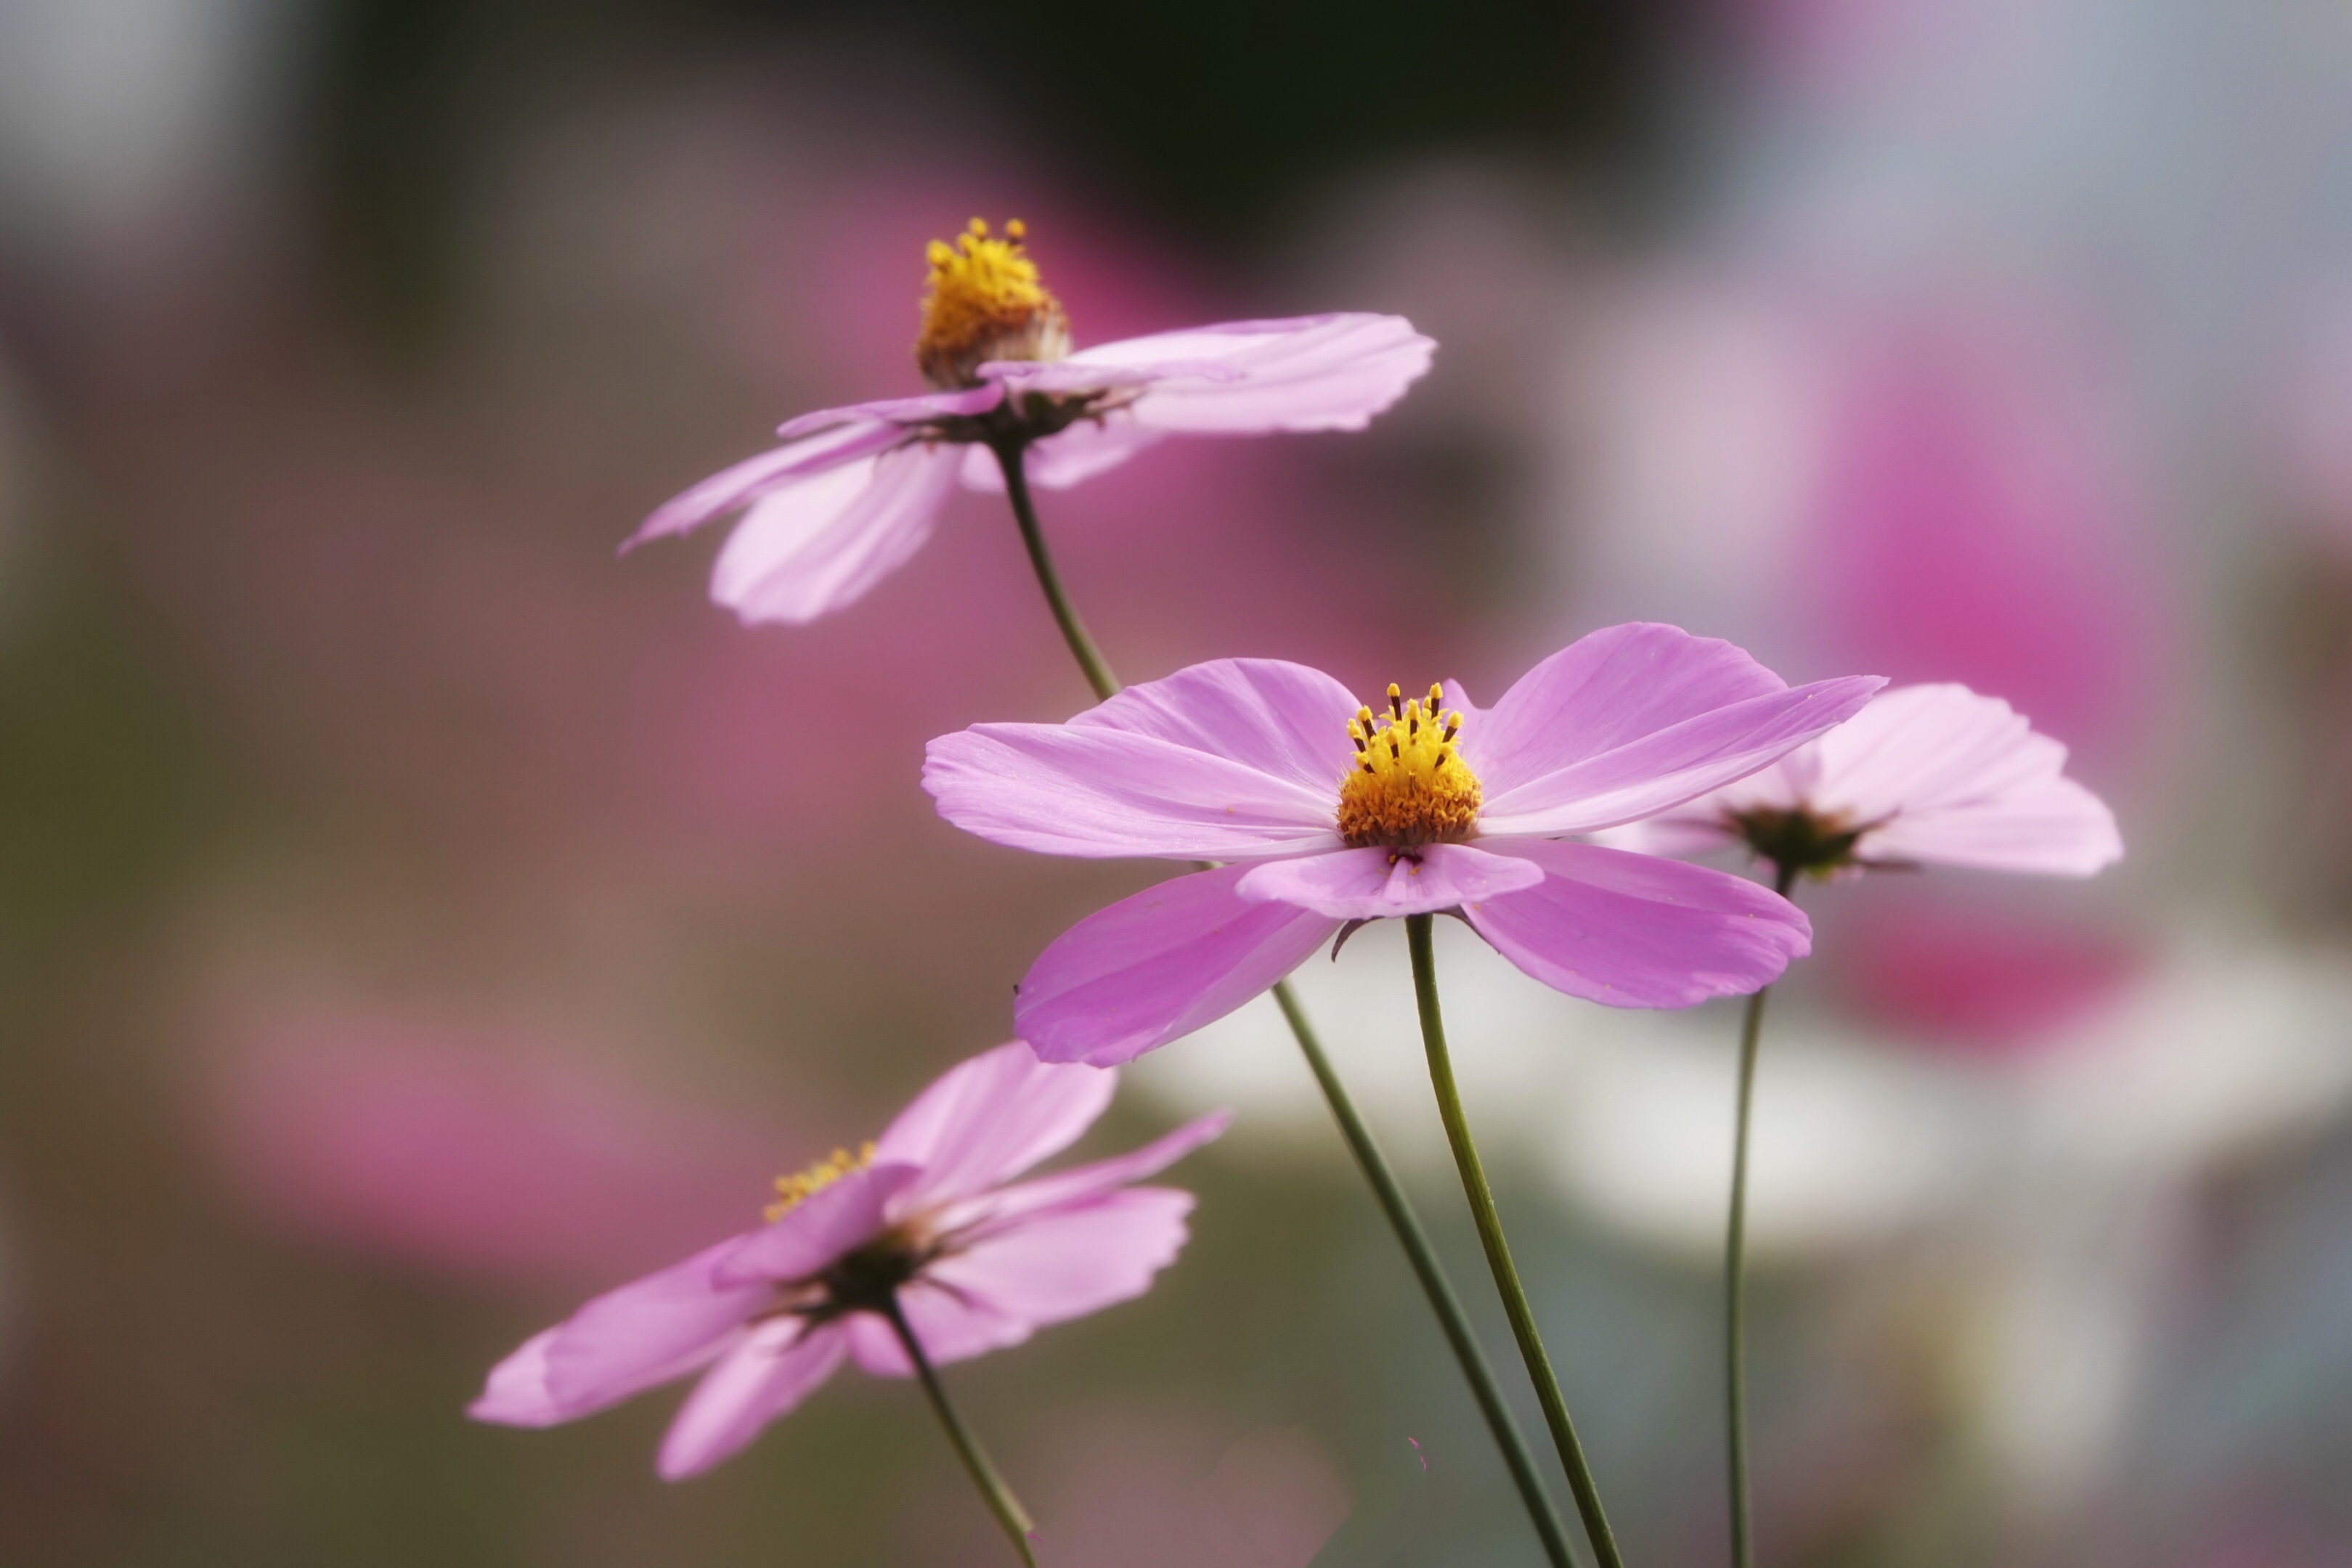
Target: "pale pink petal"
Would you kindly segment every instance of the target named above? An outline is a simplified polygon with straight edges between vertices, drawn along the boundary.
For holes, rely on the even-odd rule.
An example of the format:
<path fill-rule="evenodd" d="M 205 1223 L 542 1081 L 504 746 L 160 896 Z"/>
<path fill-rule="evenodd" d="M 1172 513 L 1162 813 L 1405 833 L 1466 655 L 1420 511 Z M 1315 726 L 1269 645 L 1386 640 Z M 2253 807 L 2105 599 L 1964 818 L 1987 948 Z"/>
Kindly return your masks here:
<path fill-rule="evenodd" d="M 969 1059 L 936 1080 L 890 1124 L 877 1143 L 876 1162 L 900 1162 L 920 1168 L 921 1177 L 899 1194 L 891 1212 L 900 1214 L 940 1199 L 970 1197 L 1025 1170 L 1074 1143 L 1108 1108 L 1116 1086 L 1116 1075 L 1097 1067 L 1042 1062 L 1028 1044 L 1016 1040 Z"/>
<path fill-rule="evenodd" d="M 624 554 L 652 539 L 686 532 L 703 523 L 751 504 L 796 480 L 832 470 L 908 441 L 905 429 L 882 420 L 857 420 L 849 410 L 825 412 L 844 416 L 821 433 L 754 455 L 696 484 L 656 508 L 621 548 Z"/>
<path fill-rule="evenodd" d="M 1288 661 L 1226 658 L 1189 666 L 1161 679 L 1131 686 L 1071 719 L 1072 727 L 1129 731 L 1235 760 L 1297 786 L 1318 800 L 1325 821 L 1336 817 L 1339 781 L 1349 770 L 1351 750 L 1346 726 L 1362 705 L 1343 685 L 1321 671 Z"/>
<path fill-rule="evenodd" d="M 941 1219 L 943 1229 L 985 1236 L 1007 1221 L 1056 1206 L 1085 1200 L 1158 1173 L 1200 1146 L 1220 1136 L 1231 1124 L 1233 1113 L 1222 1110 L 1202 1116 L 1130 1153 L 995 1190 L 948 1209 Z"/>
<path fill-rule="evenodd" d="M 1538 885 L 1464 908 L 1470 924 L 1504 956 L 1528 975 L 1565 993 L 1616 1007 L 1680 1008 L 1717 996 L 1749 993 L 1777 978 L 1788 963 L 1810 951 L 1810 925 L 1802 913 L 1767 888 L 1727 873 L 1674 861 L 1580 843 L 1524 840 L 1489 847 L 1530 860 L 1547 874 Z"/>
<path fill-rule="evenodd" d="M 1247 372 L 1215 359 L 1165 360 L 1116 364 L 1073 356 L 1060 361 L 1003 361 L 984 362 L 975 372 L 984 380 L 1002 385 L 1010 396 L 1032 393 L 1058 396 L 1094 392 L 1128 392 L 1170 378 L 1213 382 L 1239 382 Z"/>
<path fill-rule="evenodd" d="M 1026 450 L 1026 477 L 1033 487 L 1057 489 L 1069 487 L 1118 465 L 1142 450 L 1165 439 L 1167 433 L 1140 426 L 1120 411 L 1082 421 L 1062 432 L 1033 443 Z M 1004 489 L 1002 469 L 991 449 L 976 445 L 968 449 L 961 477 L 967 489 L 1000 495 Z"/>
<path fill-rule="evenodd" d="M 1128 407 L 1137 423 L 1155 429 L 1189 434 L 1245 434 L 1361 429 L 1428 370 L 1436 345 L 1401 317 L 1363 314 L 1340 314 L 1286 319 L 1235 322 L 1096 345 L 1073 354 L 1064 364 L 1118 372 L 1148 370 L 1156 373 Z"/>
<path fill-rule="evenodd" d="M 779 1318 L 762 1323 L 707 1373 L 677 1413 L 660 1448 L 656 1467 L 662 1479 L 674 1481 L 702 1472 L 743 1448 L 766 1425 L 788 1414 L 836 1371 L 847 1348 L 838 1325 L 808 1326 L 803 1319 Z"/>
<path fill-rule="evenodd" d="M 927 1356 L 935 1365 L 961 1361 L 1024 1342 L 1034 1332 L 1032 1322 L 999 1312 L 990 1303 L 967 1300 L 918 1280 L 899 1292 L 900 1309 Z M 912 1375 L 912 1368 L 888 1322 L 876 1314 L 860 1312 L 844 1321 L 851 1352 L 862 1370 L 877 1376 L 903 1377 Z"/>
<path fill-rule="evenodd" d="M 1671 626 L 1634 623 L 1594 632 L 1538 665 L 1484 715 L 1465 716 L 1460 748 L 1485 788 L 1480 831 L 1493 835 L 1583 833 L 1654 814 L 1757 770 L 1853 714 L 1884 682 L 1875 677 L 1848 677 L 1790 689 L 1731 643 L 1693 637 Z"/>
<path fill-rule="evenodd" d="M 919 429 L 942 418 L 976 416 L 995 406 L 1002 400 L 1002 388 L 982 386 L 874 401 L 803 414 L 784 423 L 776 432 L 781 439 L 791 441 L 831 430 L 845 423 L 884 423 L 905 430 Z"/>
<path fill-rule="evenodd" d="M 1664 856 L 1697 856 L 1722 850 L 1743 841 L 1717 810 L 1699 810 L 1724 800 L 1727 791 L 1718 791 L 1668 812 L 1593 833 L 1592 841 L 1628 852 Z"/>
<path fill-rule="evenodd" d="M 711 1277 L 725 1285 L 804 1281 L 885 1229 L 893 1200 L 922 1174 L 917 1166 L 877 1162 L 852 1172 L 811 1195 L 780 1218 L 729 1245 L 715 1260 Z"/>
<path fill-rule="evenodd" d="M 924 543 L 952 489 L 962 453 L 953 445 L 914 443 L 790 480 L 756 500 L 714 562 L 710 595 L 747 622 L 805 622 L 855 601 Z"/>
<path fill-rule="evenodd" d="M 2113 813 L 2095 794 L 2070 779 L 2051 778 L 2010 789 L 1990 800 L 1958 803 L 1916 814 L 1906 812 L 1864 836 L 1858 850 L 1863 860 L 1936 863 L 2016 873 L 2072 876 L 2090 876 L 2123 857 L 2123 846 Z"/>
<path fill-rule="evenodd" d="M 1441 843 L 1425 846 L 1410 858 L 1379 847 L 1341 850 L 1336 852 L 1266 862 L 1252 868 L 1236 886 L 1244 900 L 1283 902 L 1340 920 L 1381 918 L 1444 910 L 1537 883 L 1544 874 L 1530 862 L 1460 845 Z"/>
<path fill-rule="evenodd" d="M 1338 930 L 1338 921 L 1282 904 L 1257 904 L 1240 899 L 1234 888 L 1247 868 L 1227 867 L 1172 879 L 1091 915 L 1053 942 L 1021 982 L 1014 1007 L 1016 1029 L 1045 1060 L 1113 1065 L 1192 1031 L 1243 1005 L 1294 968 Z"/>
<path fill-rule="evenodd" d="M 565 1322 L 535 1337 L 492 1370 L 483 1394 L 468 1411 L 476 1419 L 538 1427 L 579 1417 L 688 1372 L 725 1347 L 746 1320 L 770 1301 L 773 1292 L 764 1281 L 722 1285 L 715 1275 L 717 1262 L 741 1242 L 740 1237 L 714 1246 L 677 1265 L 629 1283 L 587 1302 Z"/>
<path fill-rule="evenodd" d="M 1158 1271 L 1174 1260 L 1187 1238 L 1185 1217 L 1193 1206 L 1192 1195 L 1173 1189 L 1148 1187 L 1112 1192 L 1036 1213 L 936 1262 L 899 1294 L 901 1308 L 927 1357 L 940 1365 L 1024 1342 L 1038 1327 L 1079 1317 L 1145 1293 Z M 862 1368 L 879 1376 L 909 1376 L 911 1367 L 887 1322 L 869 1314 L 850 1320 L 853 1352 Z"/>
<path fill-rule="evenodd" d="M 1238 720 L 1227 734 L 1198 721 L 1221 716 L 1210 703 L 1174 701 L 1156 691 L 1181 676 L 1125 692 L 1067 725 L 985 724 L 929 742 L 922 781 L 948 821 L 993 841 L 1033 851 L 1097 858 L 1142 855 L 1194 860 L 1251 858 L 1336 846 L 1337 787 L 1347 745 L 1342 717 L 1331 764 L 1315 784 L 1274 725 L 1283 715 L 1259 710 L 1255 731 Z M 1166 707 L 1176 707 L 1192 727 L 1177 723 Z"/>
<path fill-rule="evenodd" d="M 1036 1212 L 935 1263 L 925 1274 L 925 1284 L 987 1307 L 1001 1316 L 1037 1325 L 1066 1321 L 1144 1293 L 1157 1271 L 1173 1261 L 1187 1237 L 1184 1218 L 1194 1205 L 1192 1194 L 1167 1187 L 1139 1187 L 1111 1192 Z"/>

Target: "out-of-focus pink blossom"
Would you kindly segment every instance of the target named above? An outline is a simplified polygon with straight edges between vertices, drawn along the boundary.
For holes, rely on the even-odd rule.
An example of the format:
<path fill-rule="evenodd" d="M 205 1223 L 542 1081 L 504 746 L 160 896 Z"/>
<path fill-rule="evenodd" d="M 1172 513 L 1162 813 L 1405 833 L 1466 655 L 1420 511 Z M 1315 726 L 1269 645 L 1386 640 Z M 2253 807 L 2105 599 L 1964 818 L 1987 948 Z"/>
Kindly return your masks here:
<path fill-rule="evenodd" d="M 791 1129 L 752 1117 L 662 1103 L 643 1089 L 539 1042 L 376 1015 L 321 1012 L 249 1026 L 209 1057 L 199 1112 L 202 1134 L 236 1194 L 270 1220 L 340 1246 L 462 1278 L 573 1286 L 652 1265 L 740 1213 L 740 1194 L 772 1166 L 776 1149 L 806 1145 Z"/>
<path fill-rule="evenodd" d="M 628 545 L 677 534 L 739 510 L 745 514 L 714 564 L 711 595 L 747 622 L 805 622 L 854 602 L 924 544 L 958 483 L 984 491 L 1003 487 L 995 450 L 1018 452 L 1029 482 L 1059 489 L 1103 472 L 1171 434 L 1244 434 L 1361 429 L 1427 370 L 1435 345 L 1397 316 L 1347 314 L 1225 323 L 1108 342 L 1071 352 L 1067 323 L 1014 238 L 991 239 L 978 220 L 956 250 L 934 245 L 932 288 L 918 354 L 933 392 L 803 414 L 778 427 L 782 445 L 724 470 L 676 497 L 650 515 Z"/>
<path fill-rule="evenodd" d="M 1618 841 L 1653 853 L 1694 853 L 1744 841 L 1760 855 L 1793 870 L 1825 872 L 1879 864 L 1937 863 L 2014 872 L 2086 877 L 2122 857 L 2122 844 L 2112 813 L 2095 795 L 2063 774 L 2067 750 L 2000 700 L 1946 684 L 1897 688 L 1881 694 L 1852 719 L 1749 776 L 1633 826 Z"/>
<path fill-rule="evenodd" d="M 1455 909 L 1515 966 L 1557 989 L 1613 1006 L 1676 1007 L 1766 984 L 1809 947 L 1809 926 L 1789 904 L 1740 879 L 1563 839 L 1638 819 L 1749 773 L 1854 714 L 1882 682 L 1855 676 L 1790 688 L 1736 647 L 1661 625 L 1630 624 L 1595 632 L 1543 662 L 1484 712 L 1456 687 L 1406 703 L 1394 685 L 1377 716 L 1329 674 L 1267 659 L 1213 661 L 1124 692 L 1064 725 L 985 724 L 931 742 L 923 780 L 948 821 L 992 841 L 1049 853 L 1234 862 L 1165 883 L 1089 916 L 1052 944 L 1020 985 L 1014 1016 L 1023 1034 L 1051 1060 L 1120 1062 L 1224 1016 L 1281 978 L 1349 923 Z"/>
<path fill-rule="evenodd" d="M 905 1377 L 914 1370 L 887 1316 L 893 1304 L 929 1361 L 950 1363 L 1024 1342 L 1038 1327 L 1090 1313 L 1142 1293 L 1183 1245 L 1192 1197 L 1176 1189 L 1130 1186 L 1221 1134 L 1230 1115 L 1213 1113 L 1130 1154 L 1021 1183 L 1013 1179 L 1076 1140 L 1107 1109 L 1116 1081 L 1108 1071 L 1043 1063 L 1018 1040 L 961 1063 L 929 1087 L 858 1156 L 845 1152 L 782 1182 L 770 1222 L 589 1302 L 564 1322 L 534 1337 L 496 1367 L 469 1414 L 484 1421 L 536 1427 L 575 1419 L 691 1373 L 703 1374 L 664 1439 L 656 1468 L 670 1480 L 703 1471 L 740 1449 L 852 1359 L 871 1375 Z"/>

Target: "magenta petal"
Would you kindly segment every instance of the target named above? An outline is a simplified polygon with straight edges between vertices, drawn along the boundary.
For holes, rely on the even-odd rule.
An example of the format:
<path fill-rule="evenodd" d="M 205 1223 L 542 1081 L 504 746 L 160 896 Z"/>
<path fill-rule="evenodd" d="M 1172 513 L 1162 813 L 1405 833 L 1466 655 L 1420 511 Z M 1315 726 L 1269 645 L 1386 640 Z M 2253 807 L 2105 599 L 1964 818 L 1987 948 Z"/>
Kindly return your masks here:
<path fill-rule="evenodd" d="M 1401 317 L 1361 314 L 1341 314 L 1286 319 L 1234 322 L 1096 345 L 1070 356 L 1065 365 L 1153 371 L 1156 377 L 1138 392 L 1129 410 L 1137 423 L 1152 428 L 1191 434 L 1248 434 L 1361 429 L 1428 370 L 1436 345 Z M 1212 375 L 1191 368 L 1206 362 L 1223 372 Z"/>
<path fill-rule="evenodd" d="M 892 1212 L 905 1213 L 914 1207 L 979 1193 L 1029 1168 L 1075 1142 L 1108 1108 L 1116 1086 L 1116 1075 L 1095 1067 L 1042 1062 L 1029 1045 L 1017 1040 L 965 1061 L 934 1082 L 893 1121 L 877 1142 L 876 1163 L 903 1163 L 921 1169 L 921 1177 L 900 1194 Z"/>
<path fill-rule="evenodd" d="M 992 385 L 880 400 L 814 412 L 795 417 L 778 427 L 778 437 L 787 441 L 803 438 L 848 423 L 878 423 L 897 426 L 902 431 L 947 417 L 967 417 L 986 412 L 1002 401 L 1002 389 Z"/>
<path fill-rule="evenodd" d="M 1524 839 L 1495 849 L 1529 860 L 1547 874 L 1540 884 L 1465 909 L 1471 925 L 1518 968 L 1558 990 L 1613 1007 L 1680 1008 L 1717 996 L 1749 993 L 1776 979 L 1791 960 L 1810 951 L 1810 925 L 1802 913 L 1766 887 L 1712 869 L 1587 844 Z"/>
<path fill-rule="evenodd" d="M 565 1322 L 535 1337 L 492 1370 L 484 1393 L 468 1410 L 478 1420 L 541 1427 L 590 1414 L 692 1370 L 717 1354 L 772 1295 L 765 1282 L 723 1286 L 715 1277 L 715 1263 L 740 1242 L 740 1237 L 706 1249 L 678 1264 L 633 1281 L 586 1303 Z"/>
<path fill-rule="evenodd" d="M 1596 632 L 1537 666 L 1474 724 L 1465 716 L 1462 753 L 1485 785 L 1480 831 L 1493 836 L 1588 832 L 1659 812 L 1760 768 L 1859 711 L 1884 682 L 1876 677 L 1847 677 L 1789 689 L 1737 647 L 1666 626 L 1636 623 Z"/>
<path fill-rule="evenodd" d="M 713 565 L 711 598 L 734 611 L 746 622 L 805 622 L 856 601 L 924 543 L 953 486 L 961 452 L 955 446 L 915 443 L 789 480 L 761 496 L 737 527 Z"/>
<path fill-rule="evenodd" d="M 1232 861 L 1335 845 L 1336 781 L 1318 793 L 1237 760 L 1139 733 L 1075 724 L 986 724 L 932 740 L 928 747 L 922 782 L 947 821 L 992 841 L 1036 852 L 1097 858 L 1135 856 Z"/>
<path fill-rule="evenodd" d="M 1286 975 L 1334 933 L 1338 921 L 1285 904 L 1241 900 L 1234 888 L 1247 868 L 1227 867 L 1171 879 L 1090 915 L 1053 942 L 1021 982 L 1014 1008 L 1016 1029 L 1045 1060 L 1113 1065 L 1192 1031 L 1241 1006 Z"/>
<path fill-rule="evenodd" d="M 803 1280 L 819 1272 L 845 1253 L 879 1234 L 886 1228 L 891 1202 L 923 1173 L 915 1165 L 883 1163 L 853 1171 L 814 1193 L 775 1221 L 736 1240 L 715 1260 L 711 1277 L 723 1285 L 768 1284 Z"/>
<path fill-rule="evenodd" d="M 1424 845 L 1413 859 L 1377 846 L 1266 862 L 1252 868 L 1237 885 L 1239 896 L 1253 901 L 1279 901 L 1340 920 L 1375 919 L 1451 909 L 1538 883 L 1545 873 L 1527 861 L 1458 844 Z"/>
<path fill-rule="evenodd" d="M 663 1479 L 676 1481 L 705 1470 L 744 1448 L 765 1426 L 789 1413 L 834 1373 L 845 1354 L 845 1337 L 836 1324 L 810 1328 L 803 1319 L 778 1318 L 761 1324 L 704 1376 L 676 1416 L 659 1451 L 656 1468 Z"/>
<path fill-rule="evenodd" d="M 948 1211 L 941 1221 L 945 1228 L 984 1236 L 1005 1224 L 1046 1208 L 1079 1202 L 1158 1173 L 1223 1134 L 1233 1121 L 1232 1112 L 1222 1110 L 1202 1116 L 1129 1154 L 1086 1165 L 984 1194 Z"/>
<path fill-rule="evenodd" d="M 845 417 L 820 434 L 780 446 L 749 458 L 699 482 L 656 508 L 622 547 L 623 554 L 655 538 L 685 533 L 705 522 L 751 504 L 798 478 L 831 470 L 905 442 L 908 437 L 902 428 L 881 421 L 851 419 L 849 411 L 827 411 Z"/>

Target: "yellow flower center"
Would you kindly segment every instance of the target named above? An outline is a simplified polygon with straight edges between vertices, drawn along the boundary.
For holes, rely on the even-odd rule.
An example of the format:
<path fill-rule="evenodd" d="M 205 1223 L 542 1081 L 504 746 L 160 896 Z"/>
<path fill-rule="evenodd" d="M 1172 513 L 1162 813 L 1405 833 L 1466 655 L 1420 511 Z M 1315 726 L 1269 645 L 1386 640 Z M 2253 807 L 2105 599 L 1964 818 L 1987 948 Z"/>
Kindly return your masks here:
<path fill-rule="evenodd" d="M 796 1174 L 780 1176 L 774 1182 L 778 1200 L 765 1207 L 764 1216 L 770 1223 L 781 1218 L 816 1193 L 870 1164 L 876 1153 L 876 1145 L 870 1141 L 864 1143 L 855 1155 L 844 1148 L 836 1148 L 831 1155 Z"/>
<path fill-rule="evenodd" d="M 1351 847 L 1384 846 L 1405 851 L 1428 843 L 1459 841 L 1471 836 L 1482 800 L 1479 781 L 1461 758 L 1455 742 L 1462 723 L 1459 712 L 1441 713 L 1443 690 L 1433 685 L 1426 700 L 1402 700 L 1400 688 L 1391 683 L 1387 693 L 1388 713 L 1376 716 L 1370 707 L 1361 708 L 1348 728 L 1357 757 L 1340 785 L 1336 826 L 1344 841 Z"/>
<path fill-rule="evenodd" d="M 915 357 L 928 382 L 942 390 L 976 386 L 978 366 L 997 360 L 1050 361 L 1063 358 L 1069 350 L 1068 323 L 1060 305 L 1040 284 L 1038 270 L 1022 248 L 1026 228 L 1018 219 L 1006 224 L 1004 238 L 991 237 L 986 221 L 976 217 L 952 245 L 934 239 L 927 249 L 929 271 Z"/>

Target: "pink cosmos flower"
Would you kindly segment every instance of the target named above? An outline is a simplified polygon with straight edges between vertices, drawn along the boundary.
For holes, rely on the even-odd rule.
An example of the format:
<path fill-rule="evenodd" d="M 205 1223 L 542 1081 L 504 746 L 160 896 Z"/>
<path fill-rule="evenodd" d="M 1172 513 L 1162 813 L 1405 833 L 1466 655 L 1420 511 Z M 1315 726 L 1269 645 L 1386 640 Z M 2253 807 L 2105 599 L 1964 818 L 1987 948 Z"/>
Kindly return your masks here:
<path fill-rule="evenodd" d="M 1901 687 L 1880 695 L 1850 721 L 1749 777 L 1633 825 L 1614 841 L 1657 854 L 1697 852 L 1740 841 L 1782 868 L 1827 875 L 1872 866 L 1928 863 L 2084 877 L 2122 858 L 2123 846 L 2112 812 L 2094 793 L 2063 775 L 2066 747 L 2036 730 L 2004 702 L 1953 683 Z"/>
<path fill-rule="evenodd" d="M 1361 429 L 1429 368 L 1435 344 L 1394 315 L 1341 314 L 1209 325 L 1072 350 L 1067 320 L 1024 251 L 1017 222 L 998 240 L 978 218 L 954 247 L 934 241 L 917 360 L 933 392 L 807 413 L 779 426 L 782 444 L 698 483 L 654 511 L 624 549 L 741 510 L 746 514 L 715 561 L 711 595 L 747 622 L 805 622 L 854 602 L 923 544 L 955 486 L 1002 489 L 1001 458 L 1022 461 L 1026 480 L 1054 488 L 1076 485 L 1171 434 L 1240 434 Z"/>
<path fill-rule="evenodd" d="M 908 1376 L 914 1370 L 885 1314 L 892 1296 L 928 1360 L 946 1364 L 1024 1342 L 1038 1327 L 1090 1313 L 1142 1293 L 1184 1243 L 1192 1196 L 1172 1188 L 1129 1186 L 1222 1134 L 1231 1113 L 1215 1112 L 1124 1155 L 1016 1184 L 1012 1179 L 1073 1142 L 1107 1109 L 1115 1083 L 1109 1071 L 1044 1063 L 1017 1040 L 962 1062 L 931 1084 L 873 1143 L 780 1180 L 767 1224 L 590 1301 L 564 1322 L 534 1337 L 495 1367 L 469 1414 L 478 1420 L 536 1427 L 578 1418 L 690 1373 L 703 1373 L 662 1443 L 656 1469 L 668 1480 L 701 1472 L 740 1449 L 767 1424 L 789 1413 L 849 1357 L 874 1375 Z"/>
<path fill-rule="evenodd" d="M 943 817 L 984 839 L 1043 852 L 1238 862 L 1173 879 L 1087 917 L 1045 949 L 1019 988 L 1015 1013 L 1024 1034 L 1047 1060 L 1119 1062 L 1205 1025 L 1254 998 L 1353 923 L 1423 913 L 1456 912 L 1517 967 L 1556 989 L 1616 1006 L 1677 1007 L 1765 984 L 1810 946 L 1809 924 L 1790 904 L 1742 878 L 1565 839 L 1644 817 L 1751 773 L 1858 711 L 1883 682 L 1856 676 L 1791 688 L 1737 648 L 1663 625 L 1635 623 L 1597 632 L 1543 662 L 1483 712 L 1455 686 L 1408 703 L 1391 685 L 1385 714 L 1374 715 L 1328 674 L 1277 660 L 1213 661 L 1124 692 L 1064 725 L 985 724 L 931 742 L 924 777 Z"/>

